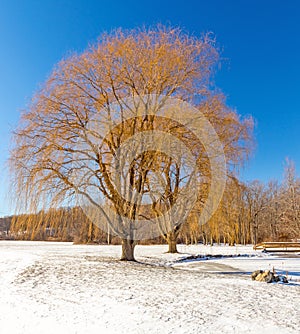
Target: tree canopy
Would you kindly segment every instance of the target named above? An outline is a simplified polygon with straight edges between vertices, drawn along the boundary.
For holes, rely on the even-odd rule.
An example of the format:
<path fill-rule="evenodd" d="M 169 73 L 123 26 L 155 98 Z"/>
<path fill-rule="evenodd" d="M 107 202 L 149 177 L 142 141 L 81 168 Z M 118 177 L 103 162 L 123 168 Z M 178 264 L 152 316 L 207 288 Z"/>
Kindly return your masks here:
<path fill-rule="evenodd" d="M 22 210 L 37 211 L 44 207 L 53 207 L 68 203 L 74 204 L 74 197 L 80 196 L 90 219 L 105 221 L 110 227 L 112 232 L 121 236 L 123 240 L 122 259 L 134 260 L 135 223 L 159 220 L 159 230 L 171 244 L 175 242 L 181 225 L 190 214 L 185 208 L 188 202 L 198 203 L 199 212 L 205 207 L 204 203 L 215 186 L 213 182 L 213 159 L 220 158 L 208 154 L 208 145 L 212 149 L 217 146 L 216 139 L 221 143 L 229 173 L 247 157 L 252 129 L 252 118 L 242 120 L 237 113 L 226 105 L 224 95 L 213 86 L 213 75 L 219 60 L 219 54 L 214 41 L 209 34 L 196 38 L 176 29 L 159 26 L 152 29 L 118 30 L 110 34 L 103 34 L 98 42 L 79 55 L 75 54 L 59 63 L 41 89 L 35 94 L 29 107 L 23 114 L 19 127 L 14 135 L 15 143 L 10 160 L 14 177 L 15 192 L 19 195 L 17 199 Z M 200 118 L 210 124 L 214 132 L 206 133 L 210 144 L 201 142 L 192 129 L 193 124 L 198 124 Z M 188 105 L 193 105 L 193 119 L 188 112 Z M 161 220 L 164 210 L 168 213 L 169 220 Z M 184 189 L 192 184 L 196 193 Z M 170 215 L 174 206 L 179 201 L 179 207 Z M 191 168 L 191 156 L 197 171 Z M 171 112 L 172 118 L 165 110 L 166 105 Z M 173 108 L 169 101 L 177 101 Z M 96 208 L 91 215 L 88 208 Z M 173 144 L 167 139 L 172 136 Z M 106 214 L 113 211 L 114 215 Z"/>

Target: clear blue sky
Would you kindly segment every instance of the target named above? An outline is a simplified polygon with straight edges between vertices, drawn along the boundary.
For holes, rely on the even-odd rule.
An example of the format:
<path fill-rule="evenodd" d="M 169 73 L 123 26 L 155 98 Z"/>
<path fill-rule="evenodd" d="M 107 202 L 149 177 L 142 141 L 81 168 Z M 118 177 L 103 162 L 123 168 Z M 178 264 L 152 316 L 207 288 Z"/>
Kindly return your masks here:
<path fill-rule="evenodd" d="M 242 115 L 253 115 L 257 123 L 255 133 L 257 146 L 252 158 L 242 173 L 242 180 L 259 179 L 263 181 L 282 178 L 284 158 L 289 157 L 294 160 L 299 172 L 300 166 L 300 130 L 300 0 L 237 0 L 151 1 L 51 0 L 2 0 L 0 8 L 0 182 L 0 217 L 11 212 L 5 197 L 8 191 L 8 174 L 5 168 L 5 162 L 8 156 L 11 130 L 16 126 L 20 113 L 34 92 L 50 73 L 53 65 L 70 52 L 83 50 L 89 42 L 94 42 L 101 33 L 118 27 L 131 28 L 145 24 L 165 23 L 180 26 L 196 36 L 208 31 L 214 31 L 218 44 L 223 50 L 222 55 L 226 60 L 216 78 L 216 83 L 228 97 L 228 103 Z"/>

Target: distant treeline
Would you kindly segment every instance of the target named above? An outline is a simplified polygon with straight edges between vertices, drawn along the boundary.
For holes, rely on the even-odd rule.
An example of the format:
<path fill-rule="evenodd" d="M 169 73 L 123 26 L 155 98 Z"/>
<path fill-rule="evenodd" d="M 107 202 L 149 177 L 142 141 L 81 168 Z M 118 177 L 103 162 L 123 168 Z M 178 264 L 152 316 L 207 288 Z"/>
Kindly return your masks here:
<path fill-rule="evenodd" d="M 13 216 L 6 216 L 8 217 L 4 217 L 0 218 L 0 239 L 8 239 L 9 237 L 11 222 L 13 218 Z"/>
<path fill-rule="evenodd" d="M 300 179 L 295 177 L 294 170 L 291 168 L 286 171 L 286 176 L 283 183 L 273 182 L 266 184 L 256 181 L 246 184 L 242 183 L 234 178 L 228 180 L 226 190 L 218 209 L 208 223 L 203 225 L 198 224 L 198 213 L 193 210 L 185 223 L 181 226 L 177 241 L 188 244 L 201 242 L 205 244 L 216 243 L 241 244 L 256 243 L 262 241 L 271 241 L 300 239 Z M 118 237 L 109 235 L 109 228 L 105 231 L 101 230 L 88 219 L 80 207 L 51 209 L 33 214 L 23 214 L 0 218 L 0 237 L 9 239 L 28 240 L 43 240 L 72 241 L 76 243 L 99 243 L 118 244 L 122 241 Z M 165 243 L 164 239 L 160 237 L 154 240 L 146 241 L 144 243 Z"/>
<path fill-rule="evenodd" d="M 296 176 L 294 165 L 289 163 L 285 171 L 285 179 L 280 185 L 276 180 L 267 184 L 257 181 L 246 184 L 233 177 L 228 178 L 226 189 L 218 209 L 208 223 L 202 225 L 198 224 L 199 212 L 193 210 L 187 220 L 182 224 L 177 238 L 177 242 L 189 244 L 201 242 L 205 244 L 220 243 L 228 243 L 229 245 L 255 243 L 263 241 L 284 241 L 300 239 L 300 178 Z M 23 214 L 0 218 L 0 239 L 72 241 L 76 243 L 99 243 L 118 244 L 122 241 L 116 236 L 109 236 L 109 226 L 106 231 L 99 228 L 89 220 L 80 207 L 73 207 L 69 208 L 53 208 L 46 211 L 42 210 L 34 214 Z M 153 240 L 144 241 L 144 243 L 165 243 L 163 236 Z"/>
<path fill-rule="evenodd" d="M 74 207 L 72 208 L 65 208 L 51 209 L 46 211 L 42 210 L 34 214 L 23 214 L 0 218 L 0 238 L 5 239 L 44 241 L 72 241 L 76 243 L 95 243 L 120 244 L 121 240 L 116 236 L 112 236 L 107 233 L 107 231 L 103 231 L 89 220 L 80 207 Z M 164 241 L 160 238 L 156 240 L 153 240 L 154 243 L 161 243 Z"/>

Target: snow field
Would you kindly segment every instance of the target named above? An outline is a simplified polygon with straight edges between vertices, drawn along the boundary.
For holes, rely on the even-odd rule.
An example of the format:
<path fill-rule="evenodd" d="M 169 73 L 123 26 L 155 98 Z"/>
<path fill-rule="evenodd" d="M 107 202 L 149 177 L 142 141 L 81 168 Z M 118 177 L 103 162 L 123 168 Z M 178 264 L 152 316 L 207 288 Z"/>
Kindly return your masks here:
<path fill-rule="evenodd" d="M 261 330 L 277 334 L 298 333 L 300 326 L 300 258 L 276 257 L 253 251 L 251 246 L 242 247 L 210 246 L 189 246 L 179 245 L 180 254 L 166 254 L 167 246 L 161 245 L 136 247 L 137 263 L 127 263 L 118 261 L 120 254 L 120 246 L 89 246 L 66 243 L 27 242 L 17 241 L 0 241 L 0 333 L 29 333 L 171 333 L 256 333 Z M 257 269 L 268 269 L 274 266 L 277 271 L 288 271 L 292 279 L 291 284 L 269 284 L 252 281 L 247 273 Z M 184 260 L 192 254 L 213 255 L 224 254 L 224 258 L 212 258 L 208 260 Z"/>

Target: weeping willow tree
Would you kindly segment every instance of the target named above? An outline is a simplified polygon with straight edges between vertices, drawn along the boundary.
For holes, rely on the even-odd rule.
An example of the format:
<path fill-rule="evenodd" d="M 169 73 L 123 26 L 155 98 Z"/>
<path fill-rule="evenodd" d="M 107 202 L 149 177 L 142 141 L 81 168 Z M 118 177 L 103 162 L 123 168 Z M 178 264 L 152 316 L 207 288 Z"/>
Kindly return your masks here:
<path fill-rule="evenodd" d="M 28 240 L 52 240 L 67 241 L 80 240 L 83 242 L 89 242 L 96 236 L 89 232 L 88 226 L 91 224 L 80 207 L 73 207 L 71 208 L 52 208 L 46 211 L 42 210 L 36 213 L 31 213 L 15 215 L 12 218 L 10 229 L 11 234 L 17 239 Z"/>
<path fill-rule="evenodd" d="M 186 144 L 194 156 L 200 172 L 195 176 L 204 175 L 210 179 L 210 162 L 203 146 L 184 125 L 165 120 L 164 115 L 159 113 L 169 99 L 191 103 L 195 106 L 195 117 L 201 113 L 211 122 L 220 138 L 228 163 L 238 163 L 243 159 L 251 130 L 251 120 L 242 121 L 235 112 L 228 108 L 221 93 L 212 89 L 212 76 L 220 57 L 209 34 L 199 38 L 192 37 L 177 29 L 159 26 L 152 29 L 119 30 L 101 36 L 98 42 L 79 55 L 75 54 L 59 63 L 41 89 L 33 98 L 31 104 L 23 114 L 19 126 L 14 135 L 14 146 L 10 160 L 13 177 L 13 183 L 18 209 L 33 212 L 74 202 L 74 198 L 81 198 L 83 207 L 96 209 L 96 213 L 89 216 L 108 227 L 108 231 L 122 237 L 122 260 L 134 260 L 134 248 L 137 240 L 144 237 L 135 235 L 139 218 L 150 221 L 162 216 L 162 210 L 170 210 L 183 191 L 184 186 L 193 181 L 194 174 L 189 170 L 183 175 L 183 155 L 177 160 L 166 156 L 164 149 L 167 144 L 163 136 L 155 137 L 155 148 L 146 145 L 142 151 L 135 143 L 141 144 L 149 132 L 155 130 L 171 134 Z M 173 245 L 170 251 L 177 251 L 174 247 L 180 226 L 188 215 L 183 209 L 176 212 L 176 223 L 160 220 L 157 228 Z M 128 165 L 123 161 L 124 155 L 120 155 L 120 147 L 126 146 L 131 137 L 136 138 L 128 145 L 136 152 L 125 151 L 132 158 Z M 158 187 L 157 174 L 161 174 L 163 187 L 156 194 Z M 136 137 L 142 133 L 146 133 L 142 140 Z M 125 181 L 121 179 L 126 168 Z M 184 193 L 186 200 L 189 195 Z"/>

